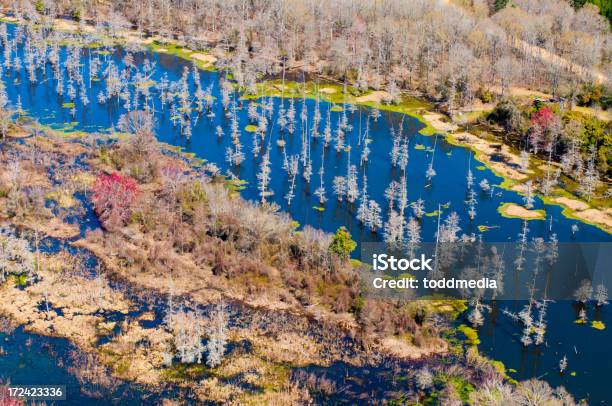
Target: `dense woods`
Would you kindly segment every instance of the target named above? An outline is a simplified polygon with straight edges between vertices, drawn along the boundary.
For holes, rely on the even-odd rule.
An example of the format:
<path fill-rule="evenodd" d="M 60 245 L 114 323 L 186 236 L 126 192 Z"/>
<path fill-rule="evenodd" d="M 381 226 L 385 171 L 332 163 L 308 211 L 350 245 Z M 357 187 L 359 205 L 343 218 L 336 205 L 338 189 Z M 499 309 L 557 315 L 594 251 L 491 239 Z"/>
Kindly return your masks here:
<path fill-rule="evenodd" d="M 594 4 L 588 3 L 576 8 L 564 0 L 516 0 L 502 4 L 483 0 L 434 2 L 422 0 L 354 1 L 337 0 L 326 2 L 307 0 L 284 1 L 146 0 L 106 2 L 90 1 L 21 1 L 6 3 L 15 6 L 15 12 L 29 18 L 42 19 L 57 16 L 72 16 L 95 24 L 113 33 L 132 26 L 146 33 L 185 39 L 196 47 L 218 46 L 229 51 L 224 62 L 232 71 L 236 79 L 248 87 L 254 84 L 258 73 L 277 73 L 282 62 L 308 71 L 329 74 L 355 84 L 360 88 L 398 87 L 402 89 L 419 89 L 435 97 L 448 99 L 451 106 L 469 102 L 481 86 L 498 85 L 503 93 L 510 86 L 526 86 L 554 93 L 576 96 L 580 82 L 599 81 L 610 75 L 610 26 Z"/>

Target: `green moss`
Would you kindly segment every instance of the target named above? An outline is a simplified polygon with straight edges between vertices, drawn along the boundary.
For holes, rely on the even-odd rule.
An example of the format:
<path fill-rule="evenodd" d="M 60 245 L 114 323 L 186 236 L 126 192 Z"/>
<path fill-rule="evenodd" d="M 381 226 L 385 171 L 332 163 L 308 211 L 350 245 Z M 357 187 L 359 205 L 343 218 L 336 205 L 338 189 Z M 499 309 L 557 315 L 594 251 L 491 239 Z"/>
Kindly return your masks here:
<path fill-rule="evenodd" d="M 163 376 L 167 381 L 178 383 L 188 381 L 196 381 L 201 379 L 210 373 L 209 369 L 203 364 L 194 364 L 174 363 L 173 365 L 163 371 Z"/>
<path fill-rule="evenodd" d="M 19 287 L 23 287 L 27 286 L 28 282 L 27 281 L 27 274 L 21 274 L 17 275 L 13 274 L 12 276 L 15 286 Z"/>
<path fill-rule="evenodd" d="M 340 112 L 344 111 L 344 109 L 343 107 L 338 105 L 335 105 L 330 108 L 331 113 L 332 112 Z"/>
<path fill-rule="evenodd" d="M 474 388 L 472 384 L 464 378 L 459 376 L 455 376 L 450 378 L 449 382 L 454 386 L 459 396 L 463 402 L 468 403 L 470 395 L 474 390 Z"/>

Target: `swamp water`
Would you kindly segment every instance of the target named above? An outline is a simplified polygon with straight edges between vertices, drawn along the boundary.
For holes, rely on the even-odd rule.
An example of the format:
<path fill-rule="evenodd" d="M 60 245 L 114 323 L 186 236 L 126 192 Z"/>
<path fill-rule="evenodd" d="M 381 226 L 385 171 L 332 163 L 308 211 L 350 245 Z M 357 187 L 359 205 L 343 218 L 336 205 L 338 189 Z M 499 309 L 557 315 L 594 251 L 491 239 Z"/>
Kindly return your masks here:
<path fill-rule="evenodd" d="M 426 213 L 421 222 L 421 238 L 425 241 L 434 241 L 438 218 L 436 210 L 442 206 L 442 221 L 453 211 L 459 215 L 460 234 L 481 234 L 484 241 L 500 242 L 517 240 L 523 224 L 522 220 L 502 217 L 496 209 L 504 202 L 522 203 L 522 197 L 516 193 L 495 187 L 492 193 L 481 193 L 477 185 L 485 178 L 491 185 L 498 185 L 503 181 L 474 159 L 469 150 L 447 144 L 442 137 L 421 135 L 417 132 L 424 126 L 414 117 L 385 112 L 376 120 L 372 118 L 370 109 L 320 102 L 319 132 L 323 133 L 328 113 L 332 132 L 345 117 L 351 128 L 344 127 L 344 145 L 351 147 L 335 150 L 333 141 L 326 149 L 322 138 L 311 138 L 313 116 L 317 103 L 315 99 L 293 99 L 296 117 L 293 135 L 281 131 L 277 125 L 279 108 L 289 109 L 290 99 L 264 98 L 257 100 L 259 114 L 269 114 L 267 132 L 258 141 L 261 151 L 256 154 L 252 153 L 254 136 L 249 130 L 248 103 L 233 93 L 229 117 L 221 103 L 220 73 L 200 71 L 194 78 L 192 64 L 175 56 L 149 52 L 133 53 L 132 77 L 142 73 L 139 86 L 147 87 L 148 98 L 140 89 L 138 97 L 133 96 L 136 86 L 129 85 L 132 110 L 141 109 L 146 103 L 155 112 L 156 134 L 160 141 L 179 147 L 219 167 L 224 174 L 230 174 L 246 182 L 240 193 L 249 200 L 261 201 L 257 176 L 266 150 L 269 154 L 271 176 L 266 200 L 277 204 L 302 226 L 308 225 L 331 232 L 345 225 L 358 243 L 381 240 L 381 229 L 377 234 L 364 229 L 356 218 L 358 203 L 338 202 L 331 191 L 335 176 L 346 176 L 349 165 L 355 165 L 360 191 L 367 176 L 367 195 L 380 205 L 383 221 L 388 217 L 385 191 L 391 180 L 401 181 L 402 171 L 389 163 L 394 136 L 401 137 L 400 143 L 408 145 L 409 158 L 405 173 L 409 202 L 424 199 Z M 550 304 L 546 345 L 524 349 L 518 340 L 519 327 L 501 313 L 492 321 L 491 315 L 486 316 L 486 324 L 480 329 L 481 351 L 492 358 L 502 360 L 508 368 L 518 371 L 509 375 L 518 379 L 540 377 L 554 384 L 563 384 L 578 397 L 588 397 L 591 403 L 609 400 L 610 396 L 593 375 L 609 376 L 612 372 L 605 344 L 610 334 L 588 326 L 574 324 L 575 312 L 569 301 Z M 57 80 L 49 62 L 36 70 L 37 81 L 30 83 L 23 61 L 27 59 L 24 43 L 20 40 L 10 54 L 13 62 L 18 56 L 22 66 L 16 70 L 6 63 L 6 52 L 0 53 L 0 64 L 4 65 L 2 78 L 9 101 L 42 124 L 64 131 L 111 132 L 126 111 L 123 101 L 115 97 L 103 103 L 98 102 L 99 95 L 107 91 L 103 71 L 111 64 L 120 71 L 125 67 L 126 52 L 120 48 L 111 52 L 89 49 L 72 51 L 79 59 L 78 69 L 82 78 L 88 78 L 92 59 L 100 62 L 92 81 L 85 79 L 82 87 L 89 101 L 86 107 L 64 90 L 71 79 L 64 67 L 70 50 L 64 46 L 59 49 L 60 72 L 64 85 L 63 96 L 57 94 Z M 537 197 L 533 208 L 546 210 L 546 220 L 529 221 L 529 237 L 543 237 L 546 241 L 554 233 L 560 241 L 610 242 L 612 237 L 598 228 L 564 217 L 559 206 L 545 204 Z M 187 70 L 185 83 L 193 96 L 197 80 L 204 89 L 211 88 L 214 99 L 210 110 L 214 115 L 187 113 L 190 138 L 177 125 L 176 111 L 171 113 L 168 104 L 162 106 L 154 86 L 160 82 L 179 82 Z M 294 185 L 294 196 L 290 205 L 285 197 L 290 189 L 291 180 L 283 167 L 286 156 L 310 162 L 312 172 L 309 183 L 304 178 L 304 161 L 300 161 Z M 245 161 L 239 166 L 227 164 L 227 148 L 234 148 L 230 134 L 233 119 L 237 125 Z M 468 218 L 466 174 L 472 171 L 478 198 L 475 220 Z M 558 373 L 558 361 L 565 353 L 569 359 L 568 371 L 562 377 Z M 8 377 L 23 384 L 30 383 L 31 376 L 10 372 Z M 314 192 L 323 183 L 327 200 L 323 205 Z M 21 35 L 19 26 L 7 25 L 9 39 Z M 362 151 L 366 144 L 370 151 L 367 162 L 361 164 Z M 593 319 L 601 318 L 607 325 L 608 313 L 605 307 Z M 427 180 L 426 171 L 432 162 L 437 175 Z M 55 368 L 42 357 L 38 368 Z M 144 60 L 154 62 L 153 69 L 144 71 Z M 286 142 L 284 149 L 276 145 L 281 139 Z M 223 130 L 224 136 L 216 136 L 219 126 Z M 572 233 L 572 225 L 578 225 L 578 230 Z M 304 110 L 307 120 L 299 119 Z M 262 113 L 267 105 L 271 113 Z M 520 306 L 515 303 L 499 307 Z"/>

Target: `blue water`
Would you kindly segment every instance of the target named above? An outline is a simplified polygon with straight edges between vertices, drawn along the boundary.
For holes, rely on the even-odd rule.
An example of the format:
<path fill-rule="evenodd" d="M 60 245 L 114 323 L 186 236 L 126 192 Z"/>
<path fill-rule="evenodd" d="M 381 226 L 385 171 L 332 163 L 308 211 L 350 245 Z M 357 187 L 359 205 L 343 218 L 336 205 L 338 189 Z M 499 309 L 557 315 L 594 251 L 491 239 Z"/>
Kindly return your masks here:
<path fill-rule="evenodd" d="M 478 225 L 493 226 L 482 235 L 486 241 L 502 241 L 515 240 L 520 231 L 522 220 L 501 217 L 497 211 L 502 202 L 522 203 L 522 198 L 517 193 L 496 188 L 493 197 L 480 193 L 476 219 L 472 221 L 468 217 L 466 176 L 469 166 L 473 171 L 475 189 L 482 179 L 487 179 L 491 185 L 499 185 L 502 180 L 487 169 L 478 170 L 479 163 L 473 159 L 471 151 L 445 143 L 442 138 L 417 134 L 424 125 L 414 118 L 384 111 L 377 122 L 370 118 L 371 153 L 367 164 L 360 166 L 361 150 L 366 143 L 358 141 L 365 131 L 369 109 L 359 108 L 353 113 L 346 111 L 352 131 L 347 131 L 345 144 L 351 146 L 351 152 L 338 152 L 331 146 L 325 150 L 321 139 L 311 139 L 312 176 L 309 185 L 300 175 L 303 171 L 301 164 L 296 181 L 296 195 L 290 207 L 285 199 L 289 183 L 288 177 L 282 168 L 283 152 L 276 144 L 277 139 L 285 138 L 287 156 L 300 153 L 302 126 L 299 116 L 304 102 L 307 106 L 311 124 L 315 101 L 310 99 L 295 99 L 296 121 L 294 135 L 282 134 L 276 123 L 278 110 L 282 102 L 288 108 L 288 100 L 273 98 L 274 113 L 269 123 L 271 130 L 263 142 L 264 147 L 269 148 L 272 171 L 270 189 L 275 193 L 267 199 L 276 203 L 302 225 L 309 225 L 331 232 L 344 224 L 359 243 L 381 240 L 381 232 L 375 234 L 363 228 L 355 217 L 358 203 L 338 202 L 332 193 L 333 177 L 346 175 L 348 159 L 358 168 L 360 190 L 363 176 L 367 174 L 369 198 L 379 202 L 385 221 L 388 208 L 384 193 L 391 180 L 400 181 L 400 170 L 391 167 L 389 155 L 393 142 L 391 134 L 392 127 L 399 133 L 400 122 L 409 145 L 409 162 L 407 168 L 408 199 L 411 203 L 420 198 L 426 201 L 425 212 L 433 212 L 441 204 L 451 203 L 443 212 L 442 219 L 453 210 L 461 217 L 462 234 L 479 234 Z M 10 102 L 15 106 L 19 97 L 23 110 L 43 124 L 62 127 L 69 123 L 74 130 L 95 131 L 109 131 L 126 111 L 116 98 L 104 104 L 97 103 L 97 95 L 106 88 L 103 80 L 93 81 L 91 88 L 87 87 L 90 58 L 100 57 L 101 61 L 110 60 L 122 70 L 125 51 L 118 49 L 110 55 L 101 55 L 95 50 L 82 50 L 81 66 L 90 103 L 84 108 L 76 98 L 76 114 L 72 116 L 69 109 L 61 106 L 71 101 L 68 95 L 58 96 L 51 66 L 47 64 L 44 71 L 37 71 L 38 82 L 31 84 L 24 65 L 19 72 L 5 68 L 3 78 Z M 225 159 L 226 148 L 232 145 L 230 123 L 222 107 L 219 81 L 221 73 L 200 71 L 200 80 L 204 89 L 213 84 L 215 118 L 191 114 L 192 134 L 188 140 L 171 121 L 168 106 L 162 106 L 155 90 L 151 90 L 156 122 L 156 135 L 160 141 L 179 146 L 217 165 L 225 172 L 230 169 Z M 578 232 L 572 236 L 571 226 L 577 222 L 563 217 L 559 206 L 546 205 L 536 198 L 535 208 L 547 210 L 547 221 L 530 221 L 530 237 L 546 237 L 555 232 L 560 241 L 612 241 L 612 236 L 595 227 L 580 222 Z M 255 156 L 251 152 L 253 135 L 243 130 L 249 122 L 247 115 L 247 101 L 241 102 L 235 93 L 232 97 L 242 107 L 237 112 L 242 144 L 246 159 L 240 166 L 231 169 L 233 174 L 249 183 L 242 193 L 246 199 L 260 200 L 256 177 L 264 151 Z M 169 82 L 179 81 L 185 69 L 192 69 L 191 63 L 171 55 L 146 52 L 134 54 L 135 65 L 140 68 L 145 59 L 155 62 L 156 68 L 150 79 L 157 82 L 166 74 Z M 313 206 L 319 206 L 319 198 L 313 194 L 319 183 L 318 173 L 323 154 L 325 172 L 324 181 L 328 198 L 324 211 L 314 210 Z M 421 231 L 422 241 L 433 241 L 438 217 L 423 217 Z M 424 176 L 432 157 L 427 150 L 434 147 L 436 142 L 434 165 L 437 174 L 431 183 Z M 321 102 L 321 133 L 330 103 Z M 343 113 L 331 112 L 332 132 Z M 192 98 L 196 87 L 191 72 L 188 80 Z M 221 126 L 225 134 L 220 140 L 215 133 L 216 126 Z M 67 50 L 61 47 L 60 61 L 65 61 Z M 68 83 L 68 74 L 64 71 L 64 94 Z M 23 61 L 23 46 L 19 45 L 18 53 Z M 14 33 L 16 26 L 8 25 L 9 33 Z M 144 97 L 139 98 L 139 109 L 145 102 Z M 414 149 L 419 144 L 425 146 L 426 150 Z M 130 89 L 133 98 L 133 85 Z"/>
<path fill-rule="evenodd" d="M 13 385 L 66 385 L 66 399 L 55 403 L 58 404 L 76 406 L 86 405 L 101 406 L 110 404 L 127 405 L 137 404 L 143 399 L 149 399 L 152 403 L 159 398 L 133 385 L 121 384 L 110 393 L 106 389 L 88 385 L 83 386 L 68 370 L 70 366 L 71 352 L 75 350 L 66 339 L 50 337 L 45 337 L 27 333 L 20 327 L 10 334 L 0 333 L 0 346 L 5 354 L 0 356 L 0 381 L 5 384 L 9 382 Z"/>
<path fill-rule="evenodd" d="M 537 377 L 546 380 L 553 386 L 563 385 L 577 400 L 585 398 L 590 405 L 606 405 L 612 403 L 612 395 L 609 387 L 603 384 L 603 377 L 611 376 L 612 370 L 609 347 L 610 337 L 608 330 L 612 324 L 612 313 L 608 306 L 597 308 L 592 303 L 587 306 L 588 324 L 578 324 L 573 321 L 578 320 L 579 305 L 570 301 L 560 301 L 549 304 L 545 344 L 538 346 L 530 346 L 526 348 L 520 343 L 521 330 L 517 323 L 501 313 L 504 308 L 514 312 L 520 311 L 524 303 L 516 301 L 492 303 L 493 309 L 491 316 L 486 318 L 485 324 L 478 329 L 480 341 L 479 350 L 503 362 L 507 369 L 516 370 L 507 372 L 512 379 L 521 380 Z M 607 330 L 597 330 L 590 325 L 593 320 L 601 321 L 607 326 Z M 565 355 L 569 364 L 562 375 L 559 370 L 559 362 Z"/>
<path fill-rule="evenodd" d="M 400 179 L 400 171 L 391 167 L 389 155 L 393 141 L 391 134 L 392 127 L 397 132 L 402 123 L 410 153 L 407 169 L 408 198 L 410 203 L 422 197 L 426 203 L 425 212 L 433 212 L 441 204 L 448 204 L 442 215 L 443 220 L 453 210 L 460 216 L 461 233 L 479 234 L 478 225 L 491 226 L 482 236 L 485 241 L 498 242 L 516 240 L 522 225 L 522 220 L 503 218 L 496 210 L 504 202 L 522 203 L 522 197 L 514 192 L 496 188 L 493 195 L 479 193 L 476 219 L 472 221 L 468 218 L 466 176 L 469 167 L 473 170 L 475 190 L 482 179 L 487 179 L 491 185 L 498 185 L 503 181 L 487 169 L 475 169 L 480 165 L 469 150 L 448 144 L 440 137 L 424 136 L 417 133 L 424 125 L 414 118 L 386 112 L 376 121 L 369 119 L 371 153 L 367 164 L 360 166 L 361 149 L 365 143 L 357 141 L 363 135 L 370 110 L 358 107 L 354 112 L 345 111 L 353 130 L 346 132 L 346 144 L 351 146 L 351 152 L 336 152 L 332 145 L 325 150 L 322 140 L 311 139 L 310 152 L 313 173 L 309 184 L 299 175 L 304 171 L 301 165 L 296 180 L 296 195 L 290 207 L 284 198 L 290 181 L 282 168 L 283 152 L 276 144 L 277 139 L 286 139 L 286 155 L 298 154 L 301 149 L 302 128 L 299 116 L 304 102 L 311 118 L 315 107 L 315 100 L 295 100 L 296 119 L 294 135 L 283 134 L 275 124 L 281 102 L 288 108 L 289 101 L 273 98 L 274 110 L 263 145 L 270 150 L 272 176 L 270 188 L 274 193 L 268 198 L 302 225 L 308 225 L 331 232 L 345 225 L 358 242 L 379 241 L 382 235 L 364 229 L 355 218 L 358 203 L 336 202 L 331 186 L 334 176 L 345 176 L 348 160 L 358 168 L 360 190 L 364 174 L 368 177 L 368 195 L 381 205 L 384 219 L 388 208 L 383 194 L 390 181 Z M 483 353 L 505 362 L 508 367 L 518 371 L 513 377 L 522 379 L 534 376 L 549 380 L 553 384 L 564 384 L 577 396 L 600 402 L 611 396 L 592 379 L 595 374 L 609 375 L 610 356 L 604 341 L 610 338 L 606 330 L 602 331 L 572 323 L 575 317 L 570 304 L 553 304 L 549 310 L 548 347 L 524 350 L 517 340 L 518 327 L 505 316 L 499 314 L 496 324 L 487 316 L 487 324 L 480 329 Z M 171 121 L 168 106 L 162 107 L 152 88 L 152 101 L 156 114 L 156 135 L 159 140 L 185 149 L 248 182 L 241 194 L 248 199 L 260 201 L 256 176 L 265 150 L 254 156 L 251 151 L 253 135 L 243 130 L 249 122 L 247 115 L 248 101 L 241 102 L 236 94 L 231 97 L 238 102 L 238 119 L 245 160 L 240 167 L 229 167 L 225 159 L 225 149 L 231 145 L 230 123 L 220 103 L 220 73 L 202 71 L 199 76 L 203 88 L 213 85 L 215 118 L 191 114 L 192 134 L 188 140 Z M 122 102 L 97 103 L 97 94 L 105 88 L 104 81 L 95 81 L 85 90 L 91 103 L 85 108 L 76 99 L 76 115 L 61 105 L 71 101 L 67 94 L 58 97 L 51 67 L 48 63 L 45 68 L 37 71 L 37 83 L 30 83 L 24 67 L 17 71 L 4 68 L 2 77 L 10 103 L 15 107 L 19 100 L 26 113 L 43 124 L 62 128 L 68 123 L 74 130 L 109 132 L 125 111 Z M 547 221 L 529 221 L 529 237 L 548 237 L 554 232 L 561 241 L 612 241 L 612 237 L 598 228 L 563 217 L 560 206 L 544 204 L 537 198 L 534 209 L 546 209 Z M 156 63 L 151 79 L 156 82 L 165 74 L 170 82 L 180 80 L 185 69 L 192 69 L 191 63 L 171 55 L 143 52 L 134 55 L 136 69 L 140 70 L 145 59 Z M 96 50 L 81 50 L 81 69 L 87 78 L 91 58 L 98 57 L 104 62 L 110 60 L 122 70 L 125 52 L 119 49 L 108 55 L 99 55 Z M 321 160 L 325 169 L 324 179 L 328 199 L 322 212 L 312 207 L 319 206 L 319 199 L 313 193 L 318 186 Z M 422 218 L 421 235 L 424 241 L 434 241 L 437 216 Z M 568 371 L 577 371 L 576 377 L 554 374 L 559 359 L 565 354 L 569 357 Z M 431 161 L 433 145 L 436 174 L 431 183 L 425 178 L 425 171 Z M 322 132 L 330 104 L 321 101 Z M 341 112 L 330 112 L 333 132 L 342 116 Z M 225 134 L 220 140 L 215 133 L 216 126 L 221 126 Z M 195 87 L 191 72 L 188 81 L 192 95 Z M 17 53 L 23 61 L 23 44 L 19 44 Z M 10 36 L 15 36 L 16 26 L 8 25 Z M 67 50 L 62 47 L 60 60 L 65 62 Z M 570 353 L 576 343 L 580 356 Z M 571 226 L 578 224 L 578 231 L 572 235 Z M 91 219 L 92 225 L 81 229 L 96 227 L 97 223 Z M 4 63 L 4 55 L 0 51 L 0 64 Z M 138 102 L 141 109 L 145 101 L 141 97 Z M 605 308 L 600 317 L 607 318 Z M 63 71 L 64 83 L 69 76 Z M 420 144 L 426 149 L 415 149 Z"/>

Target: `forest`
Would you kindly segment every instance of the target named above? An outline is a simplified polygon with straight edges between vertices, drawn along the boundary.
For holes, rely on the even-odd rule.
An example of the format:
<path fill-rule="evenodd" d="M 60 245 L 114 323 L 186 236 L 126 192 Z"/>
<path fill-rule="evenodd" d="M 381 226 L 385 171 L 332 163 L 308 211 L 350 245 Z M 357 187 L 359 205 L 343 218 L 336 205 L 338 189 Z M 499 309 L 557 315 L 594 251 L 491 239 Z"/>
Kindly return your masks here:
<path fill-rule="evenodd" d="M 144 0 L 124 1 L 14 0 L 0 3 L 0 405 L 30 404 L 11 395 L 11 385 L 65 384 L 71 404 L 273 404 L 544 405 L 608 404 L 612 393 L 592 377 L 612 373 L 609 350 L 608 263 L 612 230 L 611 34 L 610 5 L 603 1 L 532 0 L 330 0 Z M 431 248 L 433 267 L 426 277 L 494 278 L 500 288 L 489 296 L 480 288 L 412 296 L 376 296 L 369 288 L 371 248 L 419 256 Z M 412 274 L 396 274 L 385 279 L 411 278 Z"/>

